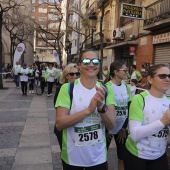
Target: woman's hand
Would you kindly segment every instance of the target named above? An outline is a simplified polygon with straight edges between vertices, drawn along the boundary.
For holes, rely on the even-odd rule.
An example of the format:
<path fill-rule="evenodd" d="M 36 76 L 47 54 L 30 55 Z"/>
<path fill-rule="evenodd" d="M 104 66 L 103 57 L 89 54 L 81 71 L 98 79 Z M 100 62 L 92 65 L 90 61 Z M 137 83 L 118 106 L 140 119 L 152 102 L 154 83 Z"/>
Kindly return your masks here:
<path fill-rule="evenodd" d="M 165 112 L 163 116 L 160 120 L 162 123 L 162 124 L 166 126 L 166 125 L 170 124 L 170 106 L 169 104 L 169 109 Z"/>
<path fill-rule="evenodd" d="M 105 101 L 105 96 L 106 90 L 104 86 L 100 87 L 96 86 L 95 89 L 96 87 L 96 93 L 93 98 L 92 98 L 90 103 L 87 109 L 88 109 L 89 112 L 93 113 L 95 110 L 97 106 L 97 108 L 99 111 L 103 106 L 105 103 L 104 99 Z"/>
<path fill-rule="evenodd" d="M 94 97 L 95 98 L 97 102 L 97 107 L 99 111 L 103 106 L 105 103 L 105 98 L 106 88 L 104 86 L 100 87 L 96 86 L 95 89 L 96 87 L 96 93 Z"/>
<path fill-rule="evenodd" d="M 126 138 L 126 129 L 123 128 L 119 131 L 117 140 L 118 142 L 123 144 Z"/>

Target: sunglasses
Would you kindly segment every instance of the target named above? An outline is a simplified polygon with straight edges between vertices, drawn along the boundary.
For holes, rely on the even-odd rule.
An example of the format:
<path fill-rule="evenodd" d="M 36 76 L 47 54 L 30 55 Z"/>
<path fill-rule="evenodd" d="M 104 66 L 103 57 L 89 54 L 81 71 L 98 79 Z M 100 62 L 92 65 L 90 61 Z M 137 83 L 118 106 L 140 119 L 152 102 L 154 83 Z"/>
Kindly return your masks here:
<path fill-rule="evenodd" d="M 165 79 L 167 76 L 170 80 L 170 74 L 157 74 L 152 77 L 155 77 L 157 76 L 161 79 Z"/>
<path fill-rule="evenodd" d="M 86 66 L 90 65 L 91 61 L 94 66 L 99 66 L 100 64 L 100 59 L 95 59 L 97 58 L 93 59 L 86 58 L 82 60 L 81 63 L 85 66 Z"/>
<path fill-rule="evenodd" d="M 70 76 L 72 76 L 76 75 L 77 78 L 78 76 L 79 78 L 80 74 L 79 72 L 75 72 L 75 73 L 72 72 L 67 74 Z"/>
<path fill-rule="evenodd" d="M 126 73 L 129 71 L 126 69 L 119 69 L 119 71 L 124 71 Z"/>

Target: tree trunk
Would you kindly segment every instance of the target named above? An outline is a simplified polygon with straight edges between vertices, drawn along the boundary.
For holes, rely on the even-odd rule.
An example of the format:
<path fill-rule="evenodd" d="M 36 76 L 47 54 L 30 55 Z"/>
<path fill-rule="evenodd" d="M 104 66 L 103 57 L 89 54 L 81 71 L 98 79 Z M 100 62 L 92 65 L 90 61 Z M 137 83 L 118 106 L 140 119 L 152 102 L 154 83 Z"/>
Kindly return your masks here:
<path fill-rule="evenodd" d="M 3 85 L 2 74 L 2 11 L 0 14 L 0 89 L 3 89 Z"/>
<path fill-rule="evenodd" d="M 104 2 L 102 2 L 102 14 L 100 20 L 100 51 L 101 55 L 100 53 L 101 65 L 99 75 L 99 79 L 102 80 L 102 73 L 103 59 L 103 47 L 104 35 L 102 31 L 103 29 L 103 24 L 104 10 Z"/>

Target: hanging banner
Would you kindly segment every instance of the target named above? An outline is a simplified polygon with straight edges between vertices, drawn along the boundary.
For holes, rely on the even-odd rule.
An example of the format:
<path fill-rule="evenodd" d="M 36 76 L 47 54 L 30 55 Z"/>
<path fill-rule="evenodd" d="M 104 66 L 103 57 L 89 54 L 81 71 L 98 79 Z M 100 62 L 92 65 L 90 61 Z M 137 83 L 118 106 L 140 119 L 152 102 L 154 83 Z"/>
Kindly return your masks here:
<path fill-rule="evenodd" d="M 59 55 L 58 54 L 56 50 L 53 50 L 53 55 L 58 65 L 60 65 Z"/>
<path fill-rule="evenodd" d="M 25 49 L 25 44 L 23 43 L 19 43 L 16 47 L 14 54 L 13 65 L 15 65 L 17 61 L 19 61 L 21 57 L 21 56 L 23 53 Z"/>
<path fill-rule="evenodd" d="M 134 46 L 130 46 L 129 51 L 130 56 L 131 55 L 135 55 L 135 53 L 136 47 Z"/>

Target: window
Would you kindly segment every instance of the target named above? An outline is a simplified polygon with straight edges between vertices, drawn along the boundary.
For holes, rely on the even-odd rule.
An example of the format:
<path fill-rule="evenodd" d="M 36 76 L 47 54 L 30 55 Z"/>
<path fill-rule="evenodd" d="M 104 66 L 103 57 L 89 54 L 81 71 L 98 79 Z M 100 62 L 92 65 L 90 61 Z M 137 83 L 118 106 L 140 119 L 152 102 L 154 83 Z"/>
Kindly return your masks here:
<path fill-rule="evenodd" d="M 50 12 L 54 12 L 54 13 L 59 11 L 57 10 L 59 9 L 50 9 Z"/>
<path fill-rule="evenodd" d="M 47 51 L 44 49 L 40 49 L 39 52 L 41 53 L 45 53 Z"/>
<path fill-rule="evenodd" d="M 45 47 L 46 43 L 43 41 L 38 41 L 38 45 L 43 46 L 44 45 Z"/>
<path fill-rule="evenodd" d="M 74 0 L 70 0 L 70 5 L 73 5 L 74 4 Z"/>
<path fill-rule="evenodd" d="M 45 33 L 38 33 L 38 38 L 43 38 L 41 37 L 45 38 L 46 37 Z"/>
<path fill-rule="evenodd" d="M 69 22 L 72 22 L 73 20 L 73 15 L 71 13 L 69 16 Z"/>
<path fill-rule="evenodd" d="M 49 0 L 49 3 L 60 3 L 60 1 L 58 0 Z"/>
<path fill-rule="evenodd" d="M 47 3 L 47 0 L 39 0 L 39 4 Z"/>
<path fill-rule="evenodd" d="M 35 7 L 32 7 L 32 12 L 35 12 Z"/>
<path fill-rule="evenodd" d="M 47 18 L 45 17 L 38 17 L 38 20 L 41 21 L 47 21 Z"/>
<path fill-rule="evenodd" d="M 50 25 L 49 23 L 49 28 L 54 29 L 58 28 L 59 27 L 59 23 L 51 23 Z"/>
<path fill-rule="evenodd" d="M 47 8 L 39 8 L 39 13 L 47 13 Z"/>
<path fill-rule="evenodd" d="M 48 17 L 49 20 L 51 20 L 55 21 L 60 19 L 61 17 L 59 15 L 49 14 Z"/>
<path fill-rule="evenodd" d="M 35 0 L 32 0 L 32 3 L 35 3 Z"/>
<path fill-rule="evenodd" d="M 46 29 L 48 27 L 45 25 L 40 25 L 42 29 Z"/>

